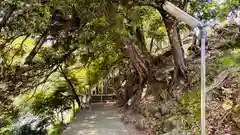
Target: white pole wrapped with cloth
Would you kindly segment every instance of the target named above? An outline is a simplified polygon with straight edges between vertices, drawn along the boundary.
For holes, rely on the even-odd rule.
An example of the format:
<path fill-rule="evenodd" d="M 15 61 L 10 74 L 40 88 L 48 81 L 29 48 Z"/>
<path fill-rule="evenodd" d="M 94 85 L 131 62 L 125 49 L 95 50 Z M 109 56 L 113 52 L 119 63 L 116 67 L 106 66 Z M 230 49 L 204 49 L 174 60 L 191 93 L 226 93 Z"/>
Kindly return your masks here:
<path fill-rule="evenodd" d="M 163 9 L 178 19 L 184 22 L 193 28 L 199 27 L 201 25 L 200 21 L 199 21 L 184 11 L 177 7 L 171 3 L 169 2 L 165 2 L 163 5 Z"/>
<path fill-rule="evenodd" d="M 205 107 L 206 81 L 206 73 L 205 56 L 205 46 L 206 36 L 206 32 L 203 26 L 200 21 L 199 21 L 187 13 L 182 10 L 171 3 L 169 2 L 165 2 L 163 5 L 163 9 L 173 16 L 180 20 L 184 22 L 193 28 L 197 28 L 199 29 L 201 34 L 200 33 L 201 39 L 201 134 L 204 135 L 205 135 L 206 132 L 205 127 Z"/>

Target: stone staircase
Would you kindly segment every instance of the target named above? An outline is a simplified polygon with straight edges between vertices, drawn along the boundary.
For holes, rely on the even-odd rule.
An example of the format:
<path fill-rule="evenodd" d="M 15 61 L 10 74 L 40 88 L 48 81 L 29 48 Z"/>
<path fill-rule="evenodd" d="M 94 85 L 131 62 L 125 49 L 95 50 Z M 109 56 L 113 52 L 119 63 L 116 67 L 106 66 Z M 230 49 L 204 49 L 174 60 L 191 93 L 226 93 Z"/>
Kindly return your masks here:
<path fill-rule="evenodd" d="M 98 103 L 102 101 L 103 102 L 111 101 L 109 102 L 114 101 L 115 101 L 115 95 L 92 95 L 91 98 L 91 102 L 94 103 Z"/>

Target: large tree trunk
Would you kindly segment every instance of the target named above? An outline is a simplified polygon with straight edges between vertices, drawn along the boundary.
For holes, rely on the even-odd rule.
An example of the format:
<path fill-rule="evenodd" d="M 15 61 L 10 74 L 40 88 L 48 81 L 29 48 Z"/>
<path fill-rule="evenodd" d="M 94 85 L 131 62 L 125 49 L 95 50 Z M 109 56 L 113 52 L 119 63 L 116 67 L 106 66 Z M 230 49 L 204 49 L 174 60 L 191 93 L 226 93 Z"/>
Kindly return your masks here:
<path fill-rule="evenodd" d="M 72 93 L 74 97 L 78 104 L 79 108 L 81 107 L 81 101 L 80 101 L 75 89 L 71 81 L 70 79 L 69 81 L 69 79 L 64 72 L 61 66 L 60 65 L 60 70 L 65 79 L 68 83 L 71 88 Z"/>
<path fill-rule="evenodd" d="M 136 29 L 136 36 L 139 42 L 137 42 L 137 47 L 141 50 L 142 54 L 144 54 L 145 57 L 147 57 L 147 59 L 151 60 L 152 59 L 151 55 L 150 51 L 151 53 L 151 49 L 149 52 L 148 50 L 146 46 L 147 46 L 146 43 L 144 35 L 142 28 L 138 27 Z"/>
<path fill-rule="evenodd" d="M 132 63 L 132 65 L 137 72 L 139 76 L 139 80 L 140 78 L 139 82 L 143 82 L 144 78 L 145 80 L 149 74 L 149 63 L 148 59 L 145 59 L 142 57 L 141 56 L 137 50 L 134 45 L 129 45 L 127 46 L 127 50 L 126 52 L 128 56 L 129 56 Z"/>
<path fill-rule="evenodd" d="M 174 63 L 174 72 L 173 76 L 172 81 L 170 84 L 169 88 L 171 89 L 174 84 L 178 78 L 178 77 L 182 75 L 183 76 L 186 78 L 186 76 L 187 68 L 185 64 L 184 53 L 182 46 L 181 40 L 179 32 L 177 25 L 177 21 L 174 17 L 162 10 L 159 10 L 163 18 L 164 23 L 167 30 L 167 32 L 170 44 L 171 44 L 172 51 Z"/>
<path fill-rule="evenodd" d="M 144 84 L 151 76 L 150 68 L 149 67 L 150 63 L 148 58 L 140 48 L 132 42 L 126 41 L 123 40 L 123 44 L 125 45 L 123 53 L 124 53 L 128 56 L 129 56 L 130 61 L 130 65 L 134 68 L 133 69 L 132 73 L 136 75 L 130 80 L 129 79 L 127 80 L 136 85 L 129 86 L 132 88 L 125 88 L 128 89 L 124 91 L 125 96 L 124 97 L 125 103 L 127 103 L 127 100 L 131 98 L 135 95 L 136 97 L 140 97 L 140 93 L 142 93 L 143 86 Z M 136 98 L 137 99 L 133 102 L 137 103 L 140 102 L 140 98 Z M 128 82 L 127 83 L 128 85 Z"/>
<path fill-rule="evenodd" d="M 136 30 L 136 35 L 140 43 L 139 45 L 138 45 L 142 52 L 146 53 L 147 52 L 148 52 L 146 45 L 146 43 L 143 31 L 142 30 L 140 27 L 137 27 Z"/>

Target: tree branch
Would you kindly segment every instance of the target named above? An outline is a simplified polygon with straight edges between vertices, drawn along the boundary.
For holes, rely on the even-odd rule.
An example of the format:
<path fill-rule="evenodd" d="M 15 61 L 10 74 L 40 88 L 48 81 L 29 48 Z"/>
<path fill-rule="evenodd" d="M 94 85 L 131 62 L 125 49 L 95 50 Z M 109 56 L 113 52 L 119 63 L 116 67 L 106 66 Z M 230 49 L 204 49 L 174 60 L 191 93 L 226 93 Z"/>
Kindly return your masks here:
<path fill-rule="evenodd" d="M 162 7 L 159 5 L 155 3 L 149 2 L 139 1 L 141 2 L 134 0 L 133 0 L 133 4 L 137 6 L 149 6 L 157 9 L 161 9 Z M 120 4 L 121 2 L 121 0 L 109 0 L 113 3 L 115 3 Z"/>
<path fill-rule="evenodd" d="M 20 37 L 25 35 L 27 33 L 25 33 L 21 34 L 12 36 L 9 38 L 5 39 L 5 42 L 1 44 L 0 45 L 0 49 L 3 49 L 4 48 L 6 44 L 10 42 L 11 43 L 16 39 Z"/>
<path fill-rule="evenodd" d="M 12 64 L 14 57 L 22 50 L 24 42 L 27 40 L 30 35 L 29 33 L 27 36 L 26 34 L 26 36 L 22 41 L 20 45 L 20 49 L 18 49 L 12 57 L 11 60 L 10 64 L 8 66 L 9 69 Z"/>
<path fill-rule="evenodd" d="M 150 45 L 150 53 L 152 51 L 154 40 L 154 38 L 152 37 Z"/>
<path fill-rule="evenodd" d="M 71 89 L 73 95 L 79 106 L 80 109 L 81 105 L 81 101 L 80 101 L 78 96 L 76 92 L 76 88 L 75 90 L 74 86 L 71 81 L 67 76 L 63 70 L 62 66 L 59 66 L 59 70 L 60 72 L 63 76 L 69 85 Z"/>
<path fill-rule="evenodd" d="M 3 18 L 1 22 L 0 23 L 0 31 L 1 29 L 1 28 L 5 26 L 8 20 L 16 8 L 14 5 L 10 5 L 10 8 L 8 9 L 6 15 L 5 13 L 5 17 L 4 15 Z"/>
<path fill-rule="evenodd" d="M 27 57 L 25 61 L 26 65 L 28 63 L 31 63 L 33 59 L 44 43 L 47 37 L 49 32 L 49 28 L 47 28 L 41 36 L 39 40 L 38 41 L 35 46 Z"/>
<path fill-rule="evenodd" d="M 189 1 L 189 0 L 184 0 L 182 3 L 181 7 L 185 12 Z"/>
<path fill-rule="evenodd" d="M 43 81 L 42 81 L 38 84 L 37 85 L 37 86 L 36 85 L 33 93 L 29 99 L 28 97 L 28 101 L 27 99 L 28 102 L 31 98 L 33 98 L 37 90 L 37 88 L 39 85 L 44 84 L 46 83 L 48 79 L 51 75 L 52 74 L 59 68 L 60 64 L 58 65 L 57 66 L 57 67 L 48 74 Z"/>
<path fill-rule="evenodd" d="M 158 9 L 162 9 L 162 6 L 158 5 L 159 4 L 149 2 L 145 2 L 141 1 L 142 2 L 135 2 L 134 1 L 135 5 L 140 6 L 148 6 Z"/>

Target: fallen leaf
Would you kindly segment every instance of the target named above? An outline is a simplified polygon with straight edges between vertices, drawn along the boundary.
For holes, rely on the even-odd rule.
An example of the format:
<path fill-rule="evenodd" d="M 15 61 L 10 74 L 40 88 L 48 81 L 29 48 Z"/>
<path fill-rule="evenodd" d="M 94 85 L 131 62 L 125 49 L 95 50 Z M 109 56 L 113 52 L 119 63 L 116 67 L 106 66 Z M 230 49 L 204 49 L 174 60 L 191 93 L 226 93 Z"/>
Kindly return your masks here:
<path fill-rule="evenodd" d="M 230 100 L 225 100 L 222 106 L 224 110 L 230 110 L 232 108 L 233 102 Z"/>
<path fill-rule="evenodd" d="M 231 94 L 233 93 L 233 90 L 231 88 L 227 88 L 221 87 L 222 90 L 224 90 L 224 93 Z"/>
<path fill-rule="evenodd" d="M 228 77 L 229 73 L 228 71 L 224 71 L 220 73 L 214 80 L 214 85 L 217 87 L 218 86 Z"/>

